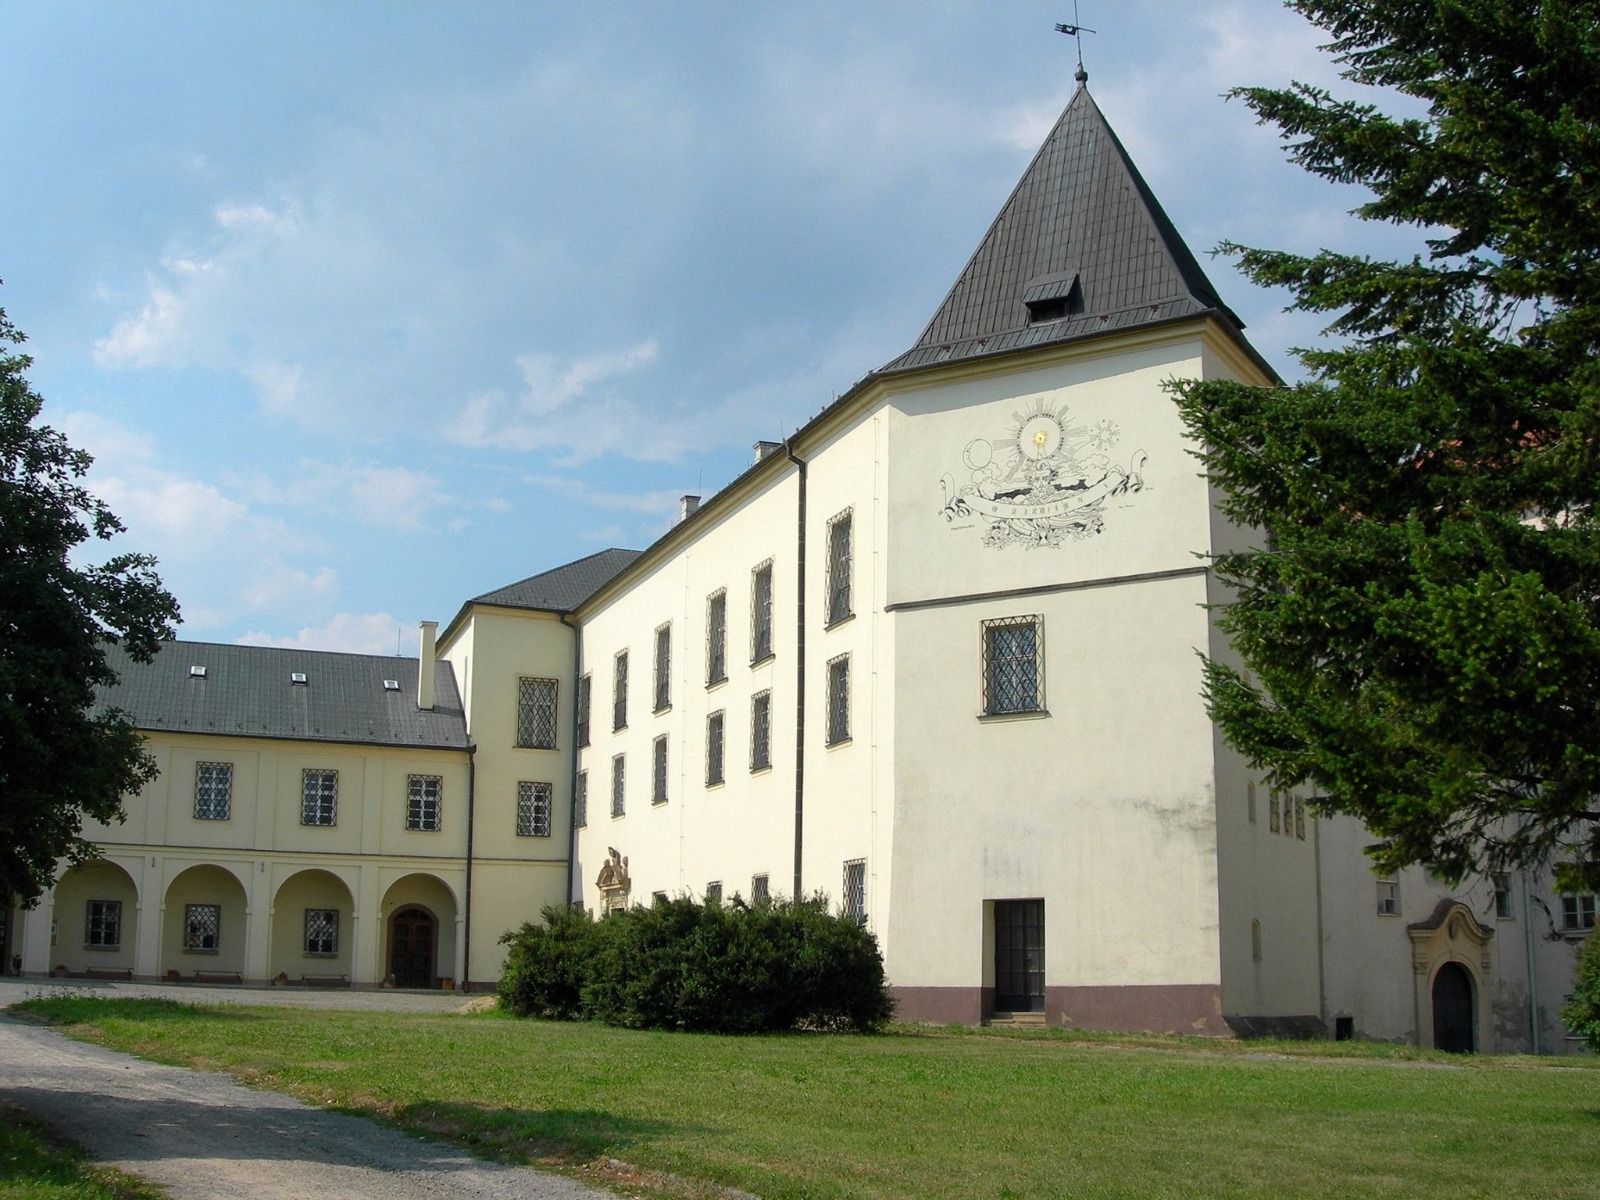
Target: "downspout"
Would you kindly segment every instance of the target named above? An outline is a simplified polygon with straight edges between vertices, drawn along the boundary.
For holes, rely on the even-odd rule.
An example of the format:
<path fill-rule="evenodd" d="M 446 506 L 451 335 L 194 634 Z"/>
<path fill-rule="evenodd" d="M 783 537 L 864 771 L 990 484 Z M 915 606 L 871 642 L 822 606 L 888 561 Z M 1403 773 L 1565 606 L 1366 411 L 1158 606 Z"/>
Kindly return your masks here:
<path fill-rule="evenodd" d="M 564 904 L 570 908 L 574 903 L 573 888 L 575 877 L 576 831 L 576 800 L 580 750 L 578 739 L 580 714 L 578 705 L 582 663 L 582 638 L 581 627 L 568 619 L 571 613 L 558 613 L 559 622 L 573 630 L 574 639 L 573 662 L 573 695 L 571 729 L 573 747 L 569 772 L 568 835 L 568 852 Z"/>
<path fill-rule="evenodd" d="M 1528 871 L 1522 870 L 1521 874 L 1524 896 L 1524 921 L 1529 1013 L 1532 1054 L 1538 1055 L 1542 1054 L 1539 1024 L 1533 931 L 1531 916 L 1531 882 Z"/>
<path fill-rule="evenodd" d="M 806 693 L 806 581 L 807 479 L 807 463 L 795 454 L 790 439 L 784 439 L 784 450 L 788 459 L 798 467 L 797 524 L 797 616 L 796 645 L 797 671 L 796 694 L 796 744 L 794 822 L 793 899 L 798 902 L 802 897 L 803 837 Z"/>
<path fill-rule="evenodd" d="M 472 921 L 473 852 L 475 817 L 475 744 L 469 742 L 467 748 L 469 756 L 468 766 L 469 770 L 467 800 L 467 847 L 465 867 L 465 917 L 463 935 L 465 943 L 463 951 L 461 990 L 466 993 L 471 991 L 470 972 Z"/>

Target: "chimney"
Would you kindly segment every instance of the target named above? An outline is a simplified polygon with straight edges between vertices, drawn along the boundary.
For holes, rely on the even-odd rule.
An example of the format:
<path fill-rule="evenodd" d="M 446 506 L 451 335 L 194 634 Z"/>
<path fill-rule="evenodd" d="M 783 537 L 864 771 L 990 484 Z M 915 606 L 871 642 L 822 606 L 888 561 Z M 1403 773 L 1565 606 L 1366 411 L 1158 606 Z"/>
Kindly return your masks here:
<path fill-rule="evenodd" d="M 753 444 L 753 463 L 758 463 L 778 452 L 782 447 L 783 443 L 776 441 L 759 440 Z"/>
<path fill-rule="evenodd" d="M 679 520 L 680 524 L 694 514 L 699 508 L 701 497 L 697 495 L 685 495 L 680 498 L 680 513 Z"/>
<path fill-rule="evenodd" d="M 420 647 L 418 675 L 418 708 L 425 711 L 434 709 L 435 665 L 435 640 L 437 628 L 437 621 L 423 621 L 419 623 L 420 639 Z"/>

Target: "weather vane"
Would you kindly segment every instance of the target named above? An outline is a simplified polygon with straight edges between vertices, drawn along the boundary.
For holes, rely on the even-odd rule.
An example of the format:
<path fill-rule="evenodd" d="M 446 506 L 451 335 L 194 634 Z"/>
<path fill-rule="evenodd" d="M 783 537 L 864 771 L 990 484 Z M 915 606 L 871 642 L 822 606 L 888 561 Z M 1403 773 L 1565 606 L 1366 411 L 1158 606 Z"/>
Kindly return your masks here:
<path fill-rule="evenodd" d="M 1078 68 L 1075 77 L 1079 84 L 1084 84 L 1087 80 L 1087 74 L 1083 62 L 1081 35 L 1085 33 L 1095 33 L 1096 31 L 1085 27 L 1078 23 L 1079 19 L 1077 0 L 1074 0 L 1074 23 L 1057 23 L 1054 29 L 1063 34 L 1074 37 L 1077 45 L 1078 59 Z"/>

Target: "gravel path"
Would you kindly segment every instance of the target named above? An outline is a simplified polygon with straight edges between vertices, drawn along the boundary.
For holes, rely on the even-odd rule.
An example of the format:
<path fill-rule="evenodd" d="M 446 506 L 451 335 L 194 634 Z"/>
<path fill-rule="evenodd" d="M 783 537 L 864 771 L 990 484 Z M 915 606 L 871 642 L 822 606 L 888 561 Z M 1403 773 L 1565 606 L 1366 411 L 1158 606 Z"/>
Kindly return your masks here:
<path fill-rule="evenodd" d="M 25 1109 L 80 1144 L 98 1160 L 166 1187 L 174 1200 L 454 1200 L 458 1198 L 565 1200 L 616 1200 L 613 1196 L 557 1175 L 481 1161 L 445 1144 L 418 1139 L 362 1119 L 318 1110 L 282 1094 L 246 1089 L 225 1075 L 154 1064 L 99 1047 L 73 1041 L 52 1030 L 0 1015 L 0 1104 Z M 405 994 L 376 994 L 382 1005 L 349 1003 L 367 993 L 317 993 L 316 1000 L 345 1000 L 339 1007 L 405 1007 Z M 225 999 L 238 1002 L 284 1003 L 282 992 L 226 990 Z M 12 981 L 16 986 L 0 987 L 0 1005 L 40 993 L 38 981 Z M 198 989 L 182 989 L 185 999 L 213 1002 Z M 136 985 L 112 985 L 111 994 L 140 994 Z M 144 991 L 171 996 L 179 989 L 153 988 Z M 451 1007 L 460 1007 L 465 998 L 450 995 Z"/>

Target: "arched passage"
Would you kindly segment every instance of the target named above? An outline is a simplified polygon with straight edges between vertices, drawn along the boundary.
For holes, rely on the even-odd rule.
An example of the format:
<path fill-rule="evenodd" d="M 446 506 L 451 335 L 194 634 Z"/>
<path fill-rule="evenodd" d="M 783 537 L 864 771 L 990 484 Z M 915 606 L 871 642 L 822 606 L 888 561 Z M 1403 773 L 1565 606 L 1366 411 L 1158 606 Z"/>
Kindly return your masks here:
<path fill-rule="evenodd" d="M 1441 965 L 1433 980 L 1431 994 L 1433 1014 L 1434 1048 L 1447 1052 L 1470 1053 L 1476 1051 L 1474 987 L 1470 972 L 1458 962 L 1450 961 Z"/>
<path fill-rule="evenodd" d="M 174 973 L 181 978 L 215 974 L 236 975 L 242 983 L 245 966 L 246 912 L 248 904 L 244 887 L 233 873 L 220 866 L 207 864 L 190 867 L 179 873 L 169 884 L 164 901 L 159 966 L 164 975 Z"/>
<path fill-rule="evenodd" d="M 384 974 L 396 987 L 437 988 L 441 976 L 452 975 L 456 948 L 456 905 L 453 892 L 443 881 L 432 875 L 414 873 L 403 877 L 390 886 L 384 897 Z"/>
<path fill-rule="evenodd" d="M 354 937 L 354 903 L 350 890 L 339 877 L 325 870 L 309 869 L 292 874 L 279 886 L 274 900 L 269 970 L 274 977 L 282 975 L 294 983 L 309 978 L 353 977 L 351 944 Z"/>
<path fill-rule="evenodd" d="M 49 952 L 50 969 L 80 975 L 103 971 L 131 974 L 134 969 L 138 934 L 139 894 L 134 880 L 123 867 L 107 859 L 70 868 L 54 886 L 52 915 L 54 924 Z"/>

